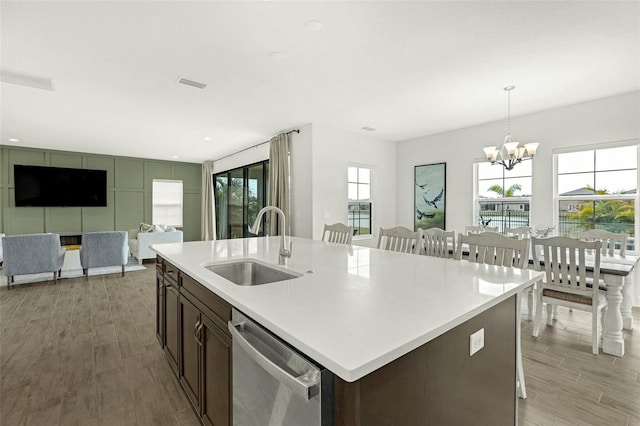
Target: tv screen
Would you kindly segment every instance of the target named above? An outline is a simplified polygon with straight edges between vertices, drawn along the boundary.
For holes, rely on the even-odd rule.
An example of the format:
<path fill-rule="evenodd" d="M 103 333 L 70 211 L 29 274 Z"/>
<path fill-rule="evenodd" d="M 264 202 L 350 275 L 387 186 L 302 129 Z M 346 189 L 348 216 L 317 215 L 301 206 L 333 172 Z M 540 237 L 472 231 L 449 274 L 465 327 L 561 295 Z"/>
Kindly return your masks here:
<path fill-rule="evenodd" d="M 106 187 L 107 175 L 106 170 L 98 170 L 20 165 L 14 165 L 15 201 L 16 207 L 107 207 Z"/>

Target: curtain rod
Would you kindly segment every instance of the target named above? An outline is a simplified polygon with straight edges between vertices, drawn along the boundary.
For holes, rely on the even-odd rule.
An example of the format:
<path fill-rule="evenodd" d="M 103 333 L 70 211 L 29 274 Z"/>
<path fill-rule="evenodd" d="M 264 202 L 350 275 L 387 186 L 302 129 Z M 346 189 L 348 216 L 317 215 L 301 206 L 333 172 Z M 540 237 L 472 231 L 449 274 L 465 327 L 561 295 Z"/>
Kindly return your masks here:
<path fill-rule="evenodd" d="M 212 161 L 219 161 L 226 158 L 236 155 L 242 152 L 247 151 L 251 149 L 256 148 L 262 145 L 266 144 L 270 142 L 270 140 L 268 140 L 249 147 L 248 147 L 236 152 L 217 159 Z M 292 133 L 296 133 L 299 134 L 301 130 L 297 129 L 295 129 L 284 133 L 288 135 Z"/>

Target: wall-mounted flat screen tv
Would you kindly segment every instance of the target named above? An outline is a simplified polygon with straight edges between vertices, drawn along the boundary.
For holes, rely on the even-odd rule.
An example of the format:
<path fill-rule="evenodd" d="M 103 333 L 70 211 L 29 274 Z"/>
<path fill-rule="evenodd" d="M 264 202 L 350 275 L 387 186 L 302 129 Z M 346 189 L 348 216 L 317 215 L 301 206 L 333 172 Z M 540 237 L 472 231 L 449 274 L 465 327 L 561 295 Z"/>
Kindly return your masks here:
<path fill-rule="evenodd" d="M 99 170 L 49 167 L 25 165 L 14 165 L 15 201 L 16 207 L 107 207 L 107 170 Z"/>

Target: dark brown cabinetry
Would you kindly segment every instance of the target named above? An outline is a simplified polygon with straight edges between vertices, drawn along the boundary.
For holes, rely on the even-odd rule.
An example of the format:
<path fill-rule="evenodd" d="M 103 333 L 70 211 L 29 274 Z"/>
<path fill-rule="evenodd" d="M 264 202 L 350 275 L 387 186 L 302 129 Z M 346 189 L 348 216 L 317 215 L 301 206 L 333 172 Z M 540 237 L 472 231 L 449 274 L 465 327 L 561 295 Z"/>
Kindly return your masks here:
<path fill-rule="evenodd" d="M 165 343 L 165 291 L 162 272 L 161 270 L 157 270 L 156 275 L 156 335 L 161 347 L 164 347 Z"/>
<path fill-rule="evenodd" d="M 164 349 L 171 366 L 175 372 L 178 372 L 179 340 L 178 320 L 179 316 L 179 294 L 175 284 L 169 282 L 165 279 L 164 283 L 165 297 L 164 296 L 165 304 L 165 324 L 164 328 L 165 332 L 165 344 Z"/>
<path fill-rule="evenodd" d="M 205 425 L 231 425 L 231 397 L 232 393 L 231 384 L 231 338 L 210 320 L 206 316 L 202 316 L 201 323 L 202 354 L 201 363 L 201 374 L 203 378 L 202 387 L 202 419 Z"/>
<path fill-rule="evenodd" d="M 225 327 L 231 316 L 231 306 L 222 299 L 182 272 L 165 260 L 159 258 L 157 278 L 157 334 L 164 351 L 193 407 L 203 424 L 215 426 L 228 426 L 232 425 L 231 386 L 231 337 Z"/>
<path fill-rule="evenodd" d="M 200 403 L 200 347 L 201 343 L 200 336 L 201 332 L 200 327 L 200 311 L 184 296 L 180 298 L 180 328 L 181 334 L 180 353 L 182 358 L 180 364 L 179 379 L 189 398 L 196 411 L 199 413 Z"/>

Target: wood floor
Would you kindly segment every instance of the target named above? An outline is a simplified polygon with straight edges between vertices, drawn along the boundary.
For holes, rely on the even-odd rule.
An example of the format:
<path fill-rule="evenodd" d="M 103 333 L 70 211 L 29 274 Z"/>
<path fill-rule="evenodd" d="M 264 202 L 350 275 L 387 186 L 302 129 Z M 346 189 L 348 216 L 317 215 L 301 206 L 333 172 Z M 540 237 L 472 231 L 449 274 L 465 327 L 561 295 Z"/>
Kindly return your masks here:
<path fill-rule="evenodd" d="M 0 288 L 0 425 L 195 425 L 199 424 L 177 381 L 173 376 L 155 337 L 154 266 L 147 263 L 147 270 L 127 273 L 124 278 L 114 275 L 62 280 L 55 285 L 41 284 L 16 286 L 10 291 Z M 626 355 L 622 359 L 602 354 L 595 356 L 591 354 L 589 314 L 561 309 L 559 321 L 552 327 L 543 328 L 538 339 L 531 339 L 531 323 L 523 321 L 523 353 L 528 399 L 519 401 L 519 425 L 555 425 L 640 426 L 640 333 L 625 332 Z M 640 309 L 634 308 L 634 320 L 640 330 Z"/>

